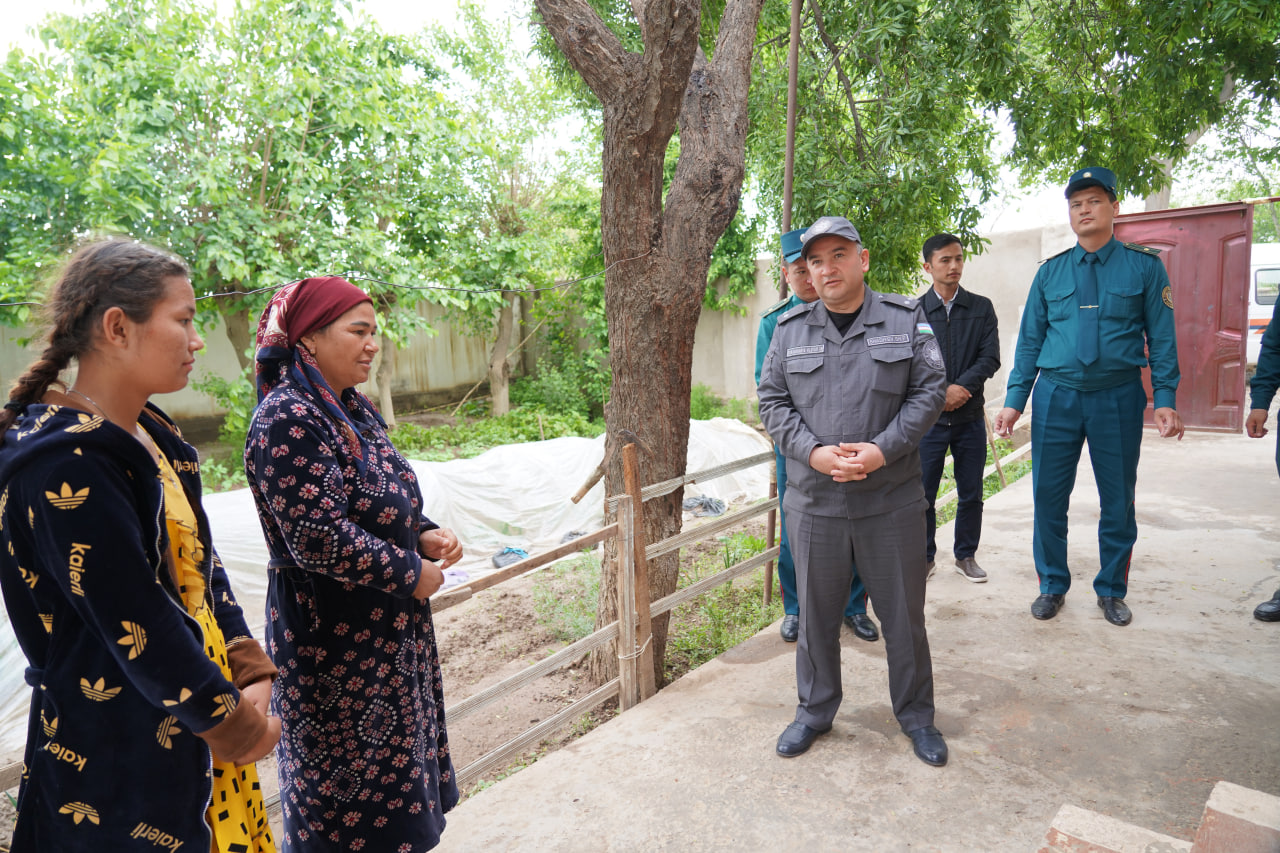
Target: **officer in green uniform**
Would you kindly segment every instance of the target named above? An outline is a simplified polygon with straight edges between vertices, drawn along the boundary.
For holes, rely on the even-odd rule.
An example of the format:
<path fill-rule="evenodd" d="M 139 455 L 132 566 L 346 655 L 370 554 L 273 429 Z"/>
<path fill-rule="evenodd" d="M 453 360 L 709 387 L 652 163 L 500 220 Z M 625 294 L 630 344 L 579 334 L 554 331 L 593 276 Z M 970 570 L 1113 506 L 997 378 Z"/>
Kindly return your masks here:
<path fill-rule="evenodd" d="M 818 297 L 802 255 L 802 228 L 782 235 L 781 240 L 784 277 L 793 294 L 770 308 L 762 315 L 758 331 L 755 356 L 755 381 L 759 384 L 762 366 L 780 317 L 792 308 L 815 301 Z M 787 642 L 796 642 L 799 631 L 799 605 L 797 596 L 795 568 L 786 528 L 785 513 L 782 507 L 786 486 L 785 458 L 776 444 L 774 448 L 779 512 L 782 528 L 780 551 L 777 563 L 784 608 L 784 617 L 780 626 L 781 637 Z M 844 623 L 861 639 L 872 642 L 879 639 L 877 626 L 866 614 L 866 590 L 854 567 L 850 593 L 844 613 Z"/>
<path fill-rule="evenodd" d="M 1114 172 L 1094 166 L 1072 174 L 1066 188 L 1071 228 L 1078 238 L 1077 245 L 1045 261 L 1035 275 L 1024 311 L 1004 408 L 994 421 L 997 433 L 1008 437 L 1034 389 L 1032 422 L 1034 521 L 1033 553 L 1041 590 L 1031 609 L 1036 619 L 1051 619 L 1061 607 L 1072 580 L 1067 561 L 1067 513 L 1083 443 L 1087 440 L 1101 505 L 1098 533 L 1101 568 L 1093 581 L 1098 605 L 1112 625 L 1128 625 L 1132 616 L 1125 602 L 1132 549 L 1137 535 L 1134 499 L 1146 397 L 1140 369 L 1150 363 L 1154 400 L 1154 420 L 1160 436 L 1181 438 L 1185 427 L 1174 407 L 1179 380 L 1172 294 L 1166 272 L 1155 250 L 1115 240 L 1114 219 L 1119 212 Z"/>

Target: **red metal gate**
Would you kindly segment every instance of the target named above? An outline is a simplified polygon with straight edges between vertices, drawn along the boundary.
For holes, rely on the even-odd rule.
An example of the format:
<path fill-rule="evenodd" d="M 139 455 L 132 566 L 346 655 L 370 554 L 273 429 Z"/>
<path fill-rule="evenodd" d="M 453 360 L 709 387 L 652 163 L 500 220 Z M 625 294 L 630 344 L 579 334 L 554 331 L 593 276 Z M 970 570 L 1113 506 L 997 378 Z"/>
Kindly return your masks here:
<path fill-rule="evenodd" d="M 1181 379 L 1177 396 L 1177 408 L 1188 429 L 1239 432 L 1243 424 L 1248 306 L 1249 269 L 1253 208 L 1247 203 L 1231 203 L 1120 215 L 1115 221 L 1117 239 L 1158 248 L 1172 285 Z M 1143 371 L 1149 400 L 1152 394 L 1148 369 Z M 1146 420 L 1151 421 L 1150 404 Z"/>

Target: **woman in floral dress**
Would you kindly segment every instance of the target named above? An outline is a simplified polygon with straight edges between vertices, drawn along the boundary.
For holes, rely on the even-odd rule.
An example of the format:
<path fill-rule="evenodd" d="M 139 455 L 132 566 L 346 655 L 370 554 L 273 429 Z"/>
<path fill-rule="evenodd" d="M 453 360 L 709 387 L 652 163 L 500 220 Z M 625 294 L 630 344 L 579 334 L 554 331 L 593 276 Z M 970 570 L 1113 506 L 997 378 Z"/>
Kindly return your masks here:
<path fill-rule="evenodd" d="M 442 681 L 428 598 L 443 582 L 442 571 L 462 556 L 457 537 L 424 517 L 418 482 L 410 465 L 392 446 L 373 404 L 353 386 L 367 379 L 376 348 L 376 318 L 368 295 L 339 277 L 305 279 L 279 291 L 261 318 L 257 334 L 258 404 L 250 426 L 245 455 L 246 470 L 270 552 L 266 637 L 268 652 L 280 670 L 271 701 L 284 726 L 277 753 L 284 823 L 284 850 L 416 853 L 438 845 L 447 812 L 459 800 L 445 730 Z"/>

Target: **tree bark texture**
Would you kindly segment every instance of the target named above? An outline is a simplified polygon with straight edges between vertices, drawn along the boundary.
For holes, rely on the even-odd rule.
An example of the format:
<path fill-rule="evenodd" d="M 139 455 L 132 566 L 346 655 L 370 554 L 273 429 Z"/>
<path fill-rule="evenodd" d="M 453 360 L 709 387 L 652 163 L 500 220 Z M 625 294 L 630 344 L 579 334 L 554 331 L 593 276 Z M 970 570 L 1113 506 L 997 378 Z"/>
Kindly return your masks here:
<path fill-rule="evenodd" d="M 381 334 L 381 342 L 380 355 L 375 377 L 378 394 L 378 407 L 383 418 L 389 428 L 394 428 L 396 424 L 392 393 L 392 384 L 395 372 L 397 350 L 395 342 L 386 334 Z"/>
<path fill-rule="evenodd" d="M 538 10 L 559 48 L 604 106 L 602 237 L 606 267 L 606 303 L 613 388 L 605 411 L 608 428 L 605 452 L 607 494 L 624 493 L 621 448 L 630 439 L 639 443 L 642 482 L 647 484 L 684 474 L 686 465 L 694 330 L 701 310 L 712 249 L 737 211 L 743 177 L 750 64 L 762 0 L 727 0 L 712 60 L 698 49 L 701 4 L 696 0 L 635 0 L 645 47 L 643 54 L 629 53 L 584 0 L 535 0 Z M 644 536 L 650 544 L 680 531 L 683 489 L 644 504 Z M 606 546 L 597 626 L 616 619 L 616 545 Z M 668 555 L 649 564 L 650 596 L 655 599 L 676 590 L 679 555 Z M 663 162 L 668 142 L 678 126 L 681 152 L 672 182 L 663 199 Z M 654 619 L 655 682 L 662 685 L 668 617 Z M 590 669 L 598 684 L 618 674 L 615 652 L 593 654 Z"/>
<path fill-rule="evenodd" d="M 503 303 L 499 315 L 495 340 L 487 370 L 491 399 L 491 415 L 496 417 L 508 414 L 510 410 L 509 388 L 511 369 L 508 359 L 510 355 L 514 322 L 514 307 L 519 295 L 513 292 L 503 293 Z"/>
<path fill-rule="evenodd" d="M 252 358 L 251 349 L 254 345 L 257 325 L 257 318 L 251 318 L 247 307 L 243 305 L 233 311 L 222 311 L 222 317 L 228 338 L 232 346 L 242 371 L 252 364 Z"/>

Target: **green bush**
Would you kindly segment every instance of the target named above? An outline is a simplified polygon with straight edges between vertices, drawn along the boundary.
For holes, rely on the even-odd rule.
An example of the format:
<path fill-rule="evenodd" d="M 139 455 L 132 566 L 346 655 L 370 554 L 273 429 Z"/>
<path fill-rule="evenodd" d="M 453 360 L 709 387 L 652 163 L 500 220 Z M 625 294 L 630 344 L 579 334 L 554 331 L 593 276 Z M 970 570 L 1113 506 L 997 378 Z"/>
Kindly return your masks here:
<path fill-rule="evenodd" d="M 193 388 L 212 397 L 217 404 L 226 411 L 219 433 L 219 440 L 234 448 L 244 448 L 248 427 L 257 403 L 256 387 L 251 368 L 246 368 L 238 379 L 230 381 L 211 373 L 191 384 Z"/>
<path fill-rule="evenodd" d="M 700 384 L 692 386 L 690 403 L 690 418 L 696 420 L 707 420 L 717 417 L 722 417 L 736 419 L 745 423 L 757 423 L 758 419 L 755 405 L 749 400 L 737 398 L 723 399 L 716 395 L 709 386 Z"/>
<path fill-rule="evenodd" d="M 201 479 L 203 490 L 207 493 L 219 492 L 248 487 L 247 479 L 242 465 L 233 460 L 211 460 L 203 460 L 200 467 Z"/>
<path fill-rule="evenodd" d="M 520 407 L 540 408 L 545 411 L 560 414 L 574 413 L 590 418 L 593 402 L 579 378 L 540 359 L 536 374 L 515 380 L 512 384 L 510 393 L 513 405 Z"/>
<path fill-rule="evenodd" d="M 567 436 L 596 437 L 605 431 L 602 423 L 589 421 L 584 415 L 577 413 L 552 414 L 537 408 L 518 408 L 501 417 L 483 419 L 471 423 L 425 427 L 402 422 L 389 434 L 396 447 L 407 456 L 428 461 L 445 461 L 456 458 L 471 458 L 495 446 L 543 440 Z"/>

